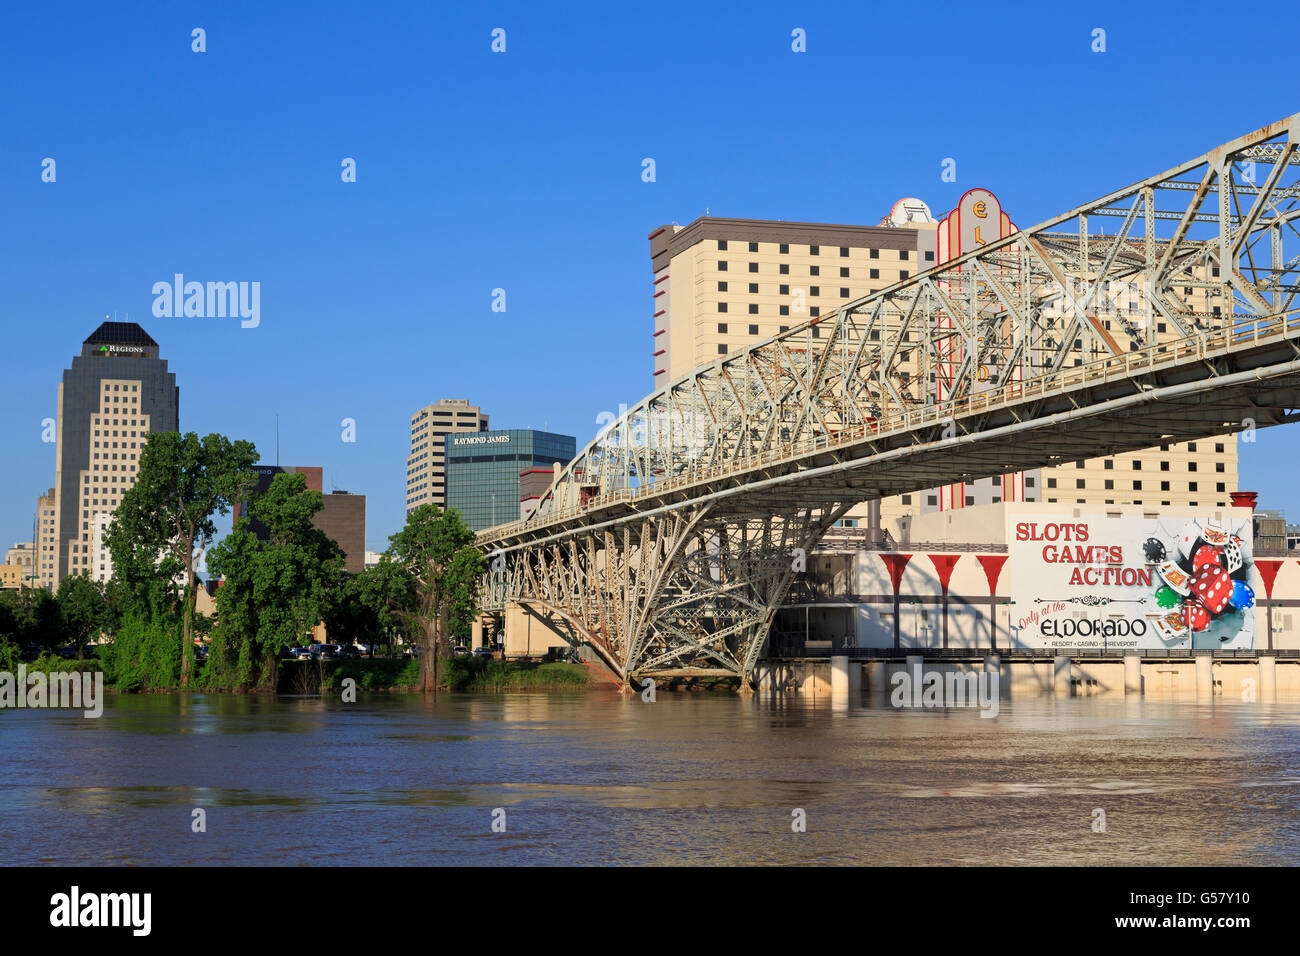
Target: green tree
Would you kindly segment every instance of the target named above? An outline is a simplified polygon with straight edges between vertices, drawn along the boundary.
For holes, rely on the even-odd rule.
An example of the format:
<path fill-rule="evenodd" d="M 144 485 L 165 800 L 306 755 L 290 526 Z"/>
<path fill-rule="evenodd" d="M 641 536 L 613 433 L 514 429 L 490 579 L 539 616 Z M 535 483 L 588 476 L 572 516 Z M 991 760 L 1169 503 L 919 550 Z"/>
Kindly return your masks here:
<path fill-rule="evenodd" d="M 109 616 L 104 586 L 84 575 L 69 575 L 60 582 L 57 598 L 64 637 L 76 648 L 78 658 L 84 658 L 84 650 L 87 643 L 105 628 Z"/>
<path fill-rule="evenodd" d="M 390 537 L 389 553 L 408 575 L 415 594 L 414 608 L 404 613 L 418 623 L 420 630 L 420 689 L 425 692 L 436 691 L 438 678 L 438 661 L 449 655 L 449 638 L 454 634 L 468 633 L 471 622 L 478 613 L 478 583 L 486 567 L 486 558 L 473 544 L 475 537 L 456 510 L 441 511 L 436 505 L 424 505 L 409 512 L 405 528 Z"/>
<path fill-rule="evenodd" d="M 200 439 L 196 433 L 160 432 L 150 434 L 140 456 L 138 476 L 115 512 L 106 539 L 112 553 L 115 575 L 121 573 L 143 583 L 136 591 L 157 609 L 161 594 L 169 593 L 167 583 L 183 575 L 180 684 L 188 687 L 193 657 L 194 612 L 197 599 L 197 565 L 217 534 L 213 516 L 228 513 L 235 501 L 252 487 L 257 452 L 253 444 L 212 433 Z"/>
<path fill-rule="evenodd" d="M 209 671 L 215 679 L 238 685 L 257 684 L 274 689 L 278 675 L 278 657 L 284 648 L 308 641 L 315 626 L 330 617 L 332 599 L 344 580 L 344 556 L 338 545 L 311 522 L 324 503 L 320 492 L 306 489 L 304 476 L 299 474 L 277 474 L 268 489 L 250 500 L 248 517 L 240 518 L 230 535 L 212 548 L 208 558 L 208 571 L 224 579 L 216 594 L 218 624 L 215 633 Z M 252 519 L 265 527 L 265 541 L 259 540 L 252 530 Z"/>
<path fill-rule="evenodd" d="M 0 590 L 0 604 L 6 609 L 0 615 L 0 627 L 7 627 L 12 640 L 25 654 L 30 644 L 40 649 L 52 651 L 61 643 L 63 630 L 58 601 L 45 589 L 23 588 Z"/>
<path fill-rule="evenodd" d="M 326 623 L 329 632 L 373 646 L 385 640 L 391 632 L 404 630 L 409 616 L 417 606 L 413 581 L 404 568 L 385 554 L 378 564 L 353 575 L 347 575 L 332 604 Z"/>

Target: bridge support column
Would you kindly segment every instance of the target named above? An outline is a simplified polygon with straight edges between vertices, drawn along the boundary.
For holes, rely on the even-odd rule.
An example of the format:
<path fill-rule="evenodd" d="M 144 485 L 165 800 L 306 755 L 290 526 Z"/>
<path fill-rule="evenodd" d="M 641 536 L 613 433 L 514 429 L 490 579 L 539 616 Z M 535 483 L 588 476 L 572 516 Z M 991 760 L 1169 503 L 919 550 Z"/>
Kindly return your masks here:
<path fill-rule="evenodd" d="M 1051 686 L 1053 695 L 1061 695 L 1072 696 L 1073 692 L 1071 681 L 1072 658 L 1068 656 L 1055 656 L 1053 663 L 1053 669 Z"/>
<path fill-rule="evenodd" d="M 747 674 L 741 676 L 737 692 L 741 697 L 748 697 L 753 695 L 754 691 L 752 684 L 752 674 Z"/>
<path fill-rule="evenodd" d="M 831 703 L 837 709 L 844 709 L 857 702 L 861 692 L 861 665 L 844 655 L 831 656 Z"/>
<path fill-rule="evenodd" d="M 1213 658 L 1208 654 L 1199 654 L 1195 659 L 1196 694 L 1197 698 L 1213 698 Z"/>
<path fill-rule="evenodd" d="M 1261 656 L 1258 661 L 1259 689 L 1259 699 L 1263 701 L 1276 701 L 1277 695 L 1276 658 L 1272 656 Z"/>
<path fill-rule="evenodd" d="M 1124 689 L 1126 695 L 1136 695 L 1141 696 L 1143 692 L 1142 663 L 1141 655 L 1135 654 L 1127 654 L 1124 658 Z"/>
<path fill-rule="evenodd" d="M 988 679 L 991 684 L 991 692 L 996 692 L 999 697 L 1001 696 L 1001 676 L 1000 657 L 996 655 L 989 655 L 984 657 L 983 664 L 983 671 L 990 675 Z"/>

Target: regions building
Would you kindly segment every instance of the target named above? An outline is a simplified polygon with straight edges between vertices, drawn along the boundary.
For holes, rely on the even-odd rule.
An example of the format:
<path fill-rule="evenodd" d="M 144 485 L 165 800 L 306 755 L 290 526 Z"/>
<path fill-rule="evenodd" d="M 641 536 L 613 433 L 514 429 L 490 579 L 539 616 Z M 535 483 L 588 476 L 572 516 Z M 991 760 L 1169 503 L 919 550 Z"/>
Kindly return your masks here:
<path fill-rule="evenodd" d="M 475 531 L 518 520 L 532 510 L 554 477 L 555 468 L 571 462 L 577 453 L 575 437 L 528 429 L 506 429 L 450 437 L 447 449 L 447 508 L 459 510 L 469 528 Z"/>
<path fill-rule="evenodd" d="M 302 474 L 308 490 L 322 492 L 322 507 L 313 518 L 313 524 L 338 544 L 345 556 L 345 568 L 352 573 L 359 573 L 365 568 L 366 496 L 343 491 L 323 492 L 323 468 L 316 466 L 301 467 L 258 464 L 252 469 L 256 477 L 254 493 L 266 492 L 277 474 Z M 269 529 L 254 519 L 250 519 L 250 529 L 259 540 L 266 541 Z M 234 512 L 235 520 L 247 516 L 247 505 L 240 501 L 235 504 Z"/>
<path fill-rule="evenodd" d="M 81 574 L 105 581 L 112 572 L 105 562 L 97 530 L 106 526 L 106 521 L 136 479 L 139 455 L 150 432 L 178 431 L 179 391 L 174 374 L 160 357 L 158 344 L 135 322 L 103 322 L 83 343 L 82 351 L 65 370 L 58 391 L 56 465 L 56 483 L 54 489 L 51 569 L 40 568 L 42 582 L 53 588 L 68 574 Z M 41 564 L 47 563 L 42 549 Z"/>
<path fill-rule="evenodd" d="M 993 193 L 975 188 L 964 195 L 956 211 L 936 220 L 920 199 L 901 199 L 878 226 L 871 226 L 703 217 L 685 226 L 665 225 L 649 233 L 652 280 L 652 364 L 654 388 L 659 389 L 691 371 L 945 262 L 982 243 L 1017 231 Z M 1237 437 L 1228 435 L 1192 442 L 1176 443 L 1105 458 L 1074 461 L 891 497 L 853 509 L 842 525 L 878 528 L 900 517 L 1007 502 L 1204 509 L 1228 508 L 1237 480 Z M 1143 314 L 1142 296 L 1127 284 L 1102 282 L 1099 313 L 1104 330 Z M 1191 307 L 1210 317 L 1221 312 L 1212 281 L 1220 272 L 1209 249 L 1204 286 L 1176 290 Z M 1141 316 L 1156 342 L 1175 337 L 1159 316 Z M 1076 340 L 1074 365 L 1095 357 Z M 1064 307 L 1048 303 L 1043 314 L 1050 319 Z M 823 331 L 814 325 L 808 333 L 816 340 Z M 942 398 L 942 382 L 935 382 L 936 393 Z"/>
<path fill-rule="evenodd" d="M 406 510 L 408 514 L 418 507 L 429 504 L 442 508 L 447 508 L 446 461 L 446 435 L 483 432 L 488 429 L 489 417 L 476 406 L 472 406 L 465 399 L 445 399 L 435 404 L 426 406 L 411 415 L 410 440 L 410 452 L 407 459 L 406 482 Z"/>

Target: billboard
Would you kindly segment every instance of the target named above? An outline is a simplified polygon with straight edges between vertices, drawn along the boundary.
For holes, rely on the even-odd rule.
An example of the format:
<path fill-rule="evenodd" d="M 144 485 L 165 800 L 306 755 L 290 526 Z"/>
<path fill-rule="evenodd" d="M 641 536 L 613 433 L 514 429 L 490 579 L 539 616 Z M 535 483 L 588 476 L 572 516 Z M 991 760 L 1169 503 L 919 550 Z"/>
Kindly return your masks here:
<path fill-rule="evenodd" d="M 1008 510 L 1012 646 L 1035 649 L 1090 648 L 1101 650 L 1152 649 L 1254 649 L 1256 624 L 1253 589 L 1252 524 L 1249 517 L 1193 518 L 1068 516 Z"/>

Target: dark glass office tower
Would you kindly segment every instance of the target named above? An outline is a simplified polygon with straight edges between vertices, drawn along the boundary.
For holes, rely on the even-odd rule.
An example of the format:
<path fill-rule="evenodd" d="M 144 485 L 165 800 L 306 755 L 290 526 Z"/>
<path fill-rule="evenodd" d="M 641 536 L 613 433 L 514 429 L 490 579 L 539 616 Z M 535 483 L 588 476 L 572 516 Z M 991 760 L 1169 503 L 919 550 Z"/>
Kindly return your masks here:
<path fill-rule="evenodd" d="M 62 375 L 58 398 L 56 485 L 56 581 L 74 572 L 106 581 L 112 567 L 102 546 L 102 533 L 107 519 L 137 476 L 139 454 L 149 432 L 178 430 L 179 391 L 175 378 L 159 355 L 159 346 L 137 323 L 104 321 L 84 342 L 82 349 Z"/>

